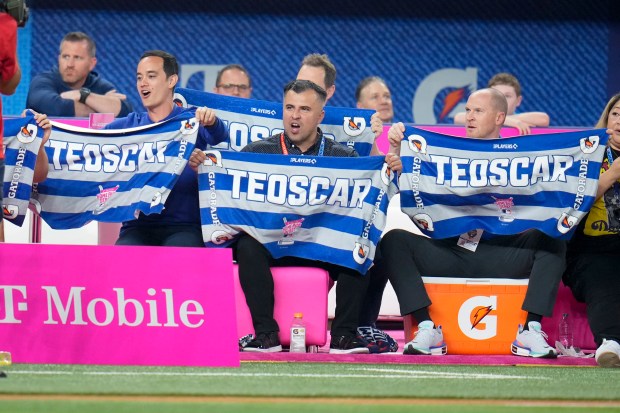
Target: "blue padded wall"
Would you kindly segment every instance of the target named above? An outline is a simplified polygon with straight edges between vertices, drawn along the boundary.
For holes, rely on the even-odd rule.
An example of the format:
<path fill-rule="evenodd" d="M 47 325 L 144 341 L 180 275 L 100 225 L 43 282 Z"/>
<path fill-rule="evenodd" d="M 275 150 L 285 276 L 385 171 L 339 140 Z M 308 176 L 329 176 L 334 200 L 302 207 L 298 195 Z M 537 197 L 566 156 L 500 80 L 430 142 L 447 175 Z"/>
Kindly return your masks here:
<path fill-rule="evenodd" d="M 295 76 L 304 55 L 314 52 L 328 53 L 338 69 L 337 91 L 330 105 L 353 106 L 356 83 L 366 75 L 380 75 L 386 79 L 392 90 L 397 121 L 428 123 L 412 117 L 412 101 L 419 86 L 429 75 L 444 68 L 475 69 L 477 88 L 483 87 L 493 73 L 509 70 L 520 79 L 525 94 L 521 111 L 542 110 L 551 114 L 552 125 L 590 125 L 594 123 L 608 97 L 608 60 L 612 2 L 593 0 L 587 4 L 577 1 L 495 1 L 491 7 L 484 1 L 406 2 L 386 1 L 266 1 L 258 2 L 237 0 L 225 1 L 98 1 L 84 0 L 80 2 L 39 0 L 32 2 L 32 74 L 42 71 L 56 64 L 58 45 L 65 32 L 79 30 L 89 33 L 97 41 L 98 73 L 112 81 L 139 108 L 139 99 L 135 89 L 135 67 L 140 54 L 146 49 L 159 48 L 175 54 L 181 64 L 223 65 L 236 62 L 246 66 L 254 78 L 254 98 L 279 101 L 283 84 Z M 437 117 L 444 108 L 443 98 L 457 86 L 446 85 L 434 96 L 426 96 L 427 104 Z M 189 87 L 202 88 L 202 77 L 196 74 L 188 83 Z"/>

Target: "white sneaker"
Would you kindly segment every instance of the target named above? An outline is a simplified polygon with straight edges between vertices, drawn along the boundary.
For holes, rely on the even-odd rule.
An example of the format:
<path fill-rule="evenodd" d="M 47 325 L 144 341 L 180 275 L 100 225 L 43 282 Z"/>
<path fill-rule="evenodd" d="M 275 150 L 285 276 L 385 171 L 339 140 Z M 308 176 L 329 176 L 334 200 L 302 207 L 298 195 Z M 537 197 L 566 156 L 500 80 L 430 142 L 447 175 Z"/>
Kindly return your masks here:
<path fill-rule="evenodd" d="M 447 347 L 444 341 L 443 334 L 441 326 L 435 327 L 433 322 L 429 320 L 419 323 L 418 330 L 415 334 L 414 339 L 406 344 L 403 353 L 404 354 L 442 355 L 447 354 Z"/>
<path fill-rule="evenodd" d="M 540 358 L 557 358 L 557 351 L 549 345 L 546 340 L 548 336 L 542 331 L 540 322 L 530 321 L 528 324 L 528 330 L 524 330 L 522 325 L 519 325 L 519 327 L 516 339 L 512 344 L 511 349 L 512 353 L 519 356 L 526 356 Z"/>
<path fill-rule="evenodd" d="M 603 343 L 598 348 L 595 354 L 595 358 L 599 366 L 607 368 L 616 367 L 620 367 L 620 344 L 613 340 L 609 340 L 603 339 Z"/>

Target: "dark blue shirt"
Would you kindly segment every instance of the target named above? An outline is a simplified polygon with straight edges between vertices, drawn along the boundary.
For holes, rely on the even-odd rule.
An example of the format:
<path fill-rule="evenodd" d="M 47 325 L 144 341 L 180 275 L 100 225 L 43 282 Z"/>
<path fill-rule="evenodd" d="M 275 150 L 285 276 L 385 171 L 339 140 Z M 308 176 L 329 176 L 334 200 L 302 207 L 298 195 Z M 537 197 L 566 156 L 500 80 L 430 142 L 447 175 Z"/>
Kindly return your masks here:
<path fill-rule="evenodd" d="M 70 117 L 75 117 L 75 110 L 74 101 L 70 99 L 65 99 L 60 96 L 61 93 L 72 90 L 63 80 L 59 72 L 58 68 L 54 67 L 51 71 L 41 73 L 35 76 L 31 81 L 26 103 L 26 107 L 49 116 Z M 95 71 L 89 73 L 83 87 L 90 89 L 92 93 L 103 95 L 116 88 L 113 84 L 99 76 Z M 121 100 L 121 107 L 118 117 L 126 116 L 132 109 L 131 104 L 126 100 Z"/>
<path fill-rule="evenodd" d="M 138 219 L 124 222 L 121 231 L 126 228 L 157 225 L 161 226 L 182 225 L 201 225 L 200 217 L 197 174 L 187 165 L 168 196 L 161 214 L 155 214 L 145 215 L 141 213 Z M 213 145 L 228 140 L 228 133 L 224 123 L 217 117 L 215 124 L 207 128 L 200 126 L 195 147 L 204 150 L 207 144 Z M 104 129 L 121 129 L 147 125 L 155 123 L 148 116 L 147 112 L 132 112 L 127 117 L 118 119 L 107 125 Z M 170 115 L 163 120 L 168 120 L 188 110 L 175 105 Z"/>

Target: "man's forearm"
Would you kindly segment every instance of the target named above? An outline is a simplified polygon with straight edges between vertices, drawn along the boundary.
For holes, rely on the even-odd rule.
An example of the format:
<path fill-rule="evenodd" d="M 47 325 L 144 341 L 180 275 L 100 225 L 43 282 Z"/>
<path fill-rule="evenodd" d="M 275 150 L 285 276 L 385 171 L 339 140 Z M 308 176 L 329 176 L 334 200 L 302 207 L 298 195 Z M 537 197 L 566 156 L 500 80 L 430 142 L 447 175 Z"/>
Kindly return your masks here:
<path fill-rule="evenodd" d="M 33 178 L 33 182 L 37 183 L 41 182 L 47 178 L 49 167 L 49 161 L 43 145 L 41 145 L 36 160 Z"/>
<path fill-rule="evenodd" d="M 515 118 L 527 123 L 533 126 L 540 127 L 548 127 L 550 122 L 550 118 L 546 113 L 542 112 L 525 112 L 520 114 L 510 115 Z"/>
<path fill-rule="evenodd" d="M 85 100 L 85 104 L 90 110 L 86 115 L 87 117 L 89 113 L 95 112 L 100 113 L 112 113 L 116 116 L 118 115 L 121 109 L 121 99 L 115 96 L 103 95 L 91 93 Z M 79 100 L 76 104 L 76 116 L 78 113 L 78 105 L 80 105 Z"/>

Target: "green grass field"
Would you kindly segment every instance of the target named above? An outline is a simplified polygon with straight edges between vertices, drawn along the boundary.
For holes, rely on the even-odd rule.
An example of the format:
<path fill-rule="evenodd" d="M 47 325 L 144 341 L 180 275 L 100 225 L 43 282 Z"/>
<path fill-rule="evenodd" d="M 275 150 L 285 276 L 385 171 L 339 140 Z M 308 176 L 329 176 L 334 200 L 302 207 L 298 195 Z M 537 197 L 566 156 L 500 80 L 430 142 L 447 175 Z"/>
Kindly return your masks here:
<path fill-rule="evenodd" d="M 506 366 L 476 366 L 291 363 L 257 363 L 243 362 L 240 369 L 139 367 L 16 364 L 5 370 L 8 376 L 0 379 L 0 412 L 153 412 L 207 411 L 212 412 L 354 412 L 358 413 L 384 411 L 392 413 L 403 412 L 539 412 L 563 410 L 573 412 L 620 412 L 620 369 L 606 369 L 587 367 Z"/>

